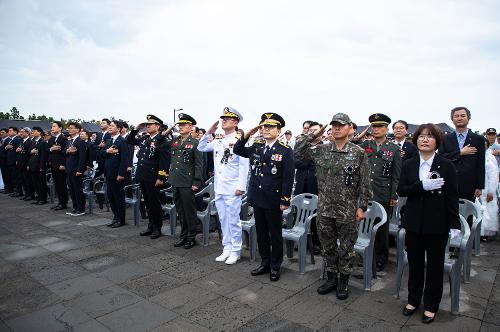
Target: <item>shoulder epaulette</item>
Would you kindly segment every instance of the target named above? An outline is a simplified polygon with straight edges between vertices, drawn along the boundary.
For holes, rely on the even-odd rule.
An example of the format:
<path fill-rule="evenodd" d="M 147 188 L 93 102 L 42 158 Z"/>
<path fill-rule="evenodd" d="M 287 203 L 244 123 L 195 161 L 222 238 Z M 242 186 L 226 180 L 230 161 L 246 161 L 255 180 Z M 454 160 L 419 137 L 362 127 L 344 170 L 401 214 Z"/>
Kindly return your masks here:
<path fill-rule="evenodd" d="M 280 141 L 279 144 L 285 147 L 285 148 L 289 148 L 291 147 L 286 144 Z"/>
<path fill-rule="evenodd" d="M 256 140 L 255 139 L 254 144 L 265 144 L 265 140 Z"/>
<path fill-rule="evenodd" d="M 224 135 L 222 134 L 216 134 L 215 139 L 220 139 L 224 138 Z"/>
<path fill-rule="evenodd" d="M 241 137 L 241 135 L 240 134 L 236 134 L 235 136 L 238 141 Z"/>

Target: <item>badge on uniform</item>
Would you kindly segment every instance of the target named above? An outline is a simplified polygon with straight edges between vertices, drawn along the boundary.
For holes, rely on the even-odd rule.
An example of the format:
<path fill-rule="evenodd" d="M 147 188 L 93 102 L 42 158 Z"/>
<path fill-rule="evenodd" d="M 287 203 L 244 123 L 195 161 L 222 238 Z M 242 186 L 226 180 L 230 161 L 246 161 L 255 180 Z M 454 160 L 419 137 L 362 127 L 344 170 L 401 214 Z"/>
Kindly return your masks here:
<path fill-rule="evenodd" d="M 372 153 L 373 151 L 374 150 L 370 147 L 366 147 L 365 150 L 366 153 Z"/>
<path fill-rule="evenodd" d="M 395 154 L 391 151 L 389 150 L 384 150 L 383 152 L 383 156 L 386 157 L 391 157 Z"/>
<path fill-rule="evenodd" d="M 187 149 L 192 149 L 193 147 L 193 145 L 189 144 L 188 144 L 184 147 Z"/>
<path fill-rule="evenodd" d="M 277 168 L 275 164 L 271 170 L 271 172 L 274 176 L 277 172 Z"/>
<path fill-rule="evenodd" d="M 177 148 L 178 146 L 178 142 L 177 141 L 172 144 L 172 148 Z"/>
<path fill-rule="evenodd" d="M 281 161 L 282 159 L 282 155 L 280 154 L 274 154 L 271 156 L 271 160 L 276 161 Z M 275 174 L 274 172 L 273 174 Z"/>

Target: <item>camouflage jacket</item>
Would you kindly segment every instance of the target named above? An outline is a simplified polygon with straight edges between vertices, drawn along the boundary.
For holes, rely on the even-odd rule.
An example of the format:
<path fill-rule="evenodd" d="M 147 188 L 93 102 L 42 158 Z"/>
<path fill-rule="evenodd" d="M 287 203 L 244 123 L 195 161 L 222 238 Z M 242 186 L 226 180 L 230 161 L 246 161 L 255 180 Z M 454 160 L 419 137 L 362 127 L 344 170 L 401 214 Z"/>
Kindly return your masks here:
<path fill-rule="evenodd" d="M 351 142 L 347 142 L 345 146 L 340 150 L 337 149 L 335 144 L 329 143 L 312 146 L 313 136 L 311 135 L 296 143 L 295 149 L 297 158 L 308 159 L 313 160 L 316 166 L 316 175 L 318 183 L 319 200 L 318 201 L 318 216 L 322 216 L 332 218 L 339 220 L 354 220 L 356 209 L 359 208 L 366 210 L 367 205 L 372 196 L 370 181 L 370 169 L 367 157 L 363 150 Z"/>
<path fill-rule="evenodd" d="M 360 143 L 359 146 L 364 149 L 368 157 L 371 169 L 371 179 L 373 194 L 373 200 L 384 203 L 389 203 L 389 199 L 397 199 L 396 190 L 398 186 L 402 164 L 402 161 L 399 146 L 387 140 L 378 147 L 376 142 L 372 140 L 368 140 Z"/>

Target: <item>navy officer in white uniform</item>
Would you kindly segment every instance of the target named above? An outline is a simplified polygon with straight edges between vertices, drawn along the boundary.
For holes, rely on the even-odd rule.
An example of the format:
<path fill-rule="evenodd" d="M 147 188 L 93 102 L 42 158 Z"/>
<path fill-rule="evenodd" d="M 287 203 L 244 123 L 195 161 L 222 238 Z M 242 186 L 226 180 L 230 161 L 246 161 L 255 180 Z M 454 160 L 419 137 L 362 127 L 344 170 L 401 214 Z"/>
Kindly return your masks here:
<path fill-rule="evenodd" d="M 221 225 L 223 236 L 223 253 L 217 257 L 215 261 L 224 262 L 230 265 L 235 263 L 239 260 L 242 243 L 242 225 L 240 219 L 241 199 L 246 190 L 249 167 L 249 159 L 233 154 L 233 147 L 240 137 L 236 130 L 239 123 L 243 119 L 240 113 L 236 110 L 230 107 L 225 107 L 221 116 L 221 125 L 224 135 L 217 135 L 213 141 L 209 143 L 209 137 L 217 131 L 219 121 L 215 122 L 212 126 L 200 140 L 198 146 L 198 150 L 204 152 L 213 152 L 214 162 L 214 179 L 215 203 L 218 213 Z"/>

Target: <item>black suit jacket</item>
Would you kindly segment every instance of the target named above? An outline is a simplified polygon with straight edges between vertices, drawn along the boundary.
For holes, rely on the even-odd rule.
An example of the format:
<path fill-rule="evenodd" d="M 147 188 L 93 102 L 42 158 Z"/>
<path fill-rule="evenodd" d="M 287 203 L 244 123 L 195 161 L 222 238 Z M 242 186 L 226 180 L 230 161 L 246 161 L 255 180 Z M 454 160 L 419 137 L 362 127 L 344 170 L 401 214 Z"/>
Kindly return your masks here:
<path fill-rule="evenodd" d="M 106 141 L 106 145 L 101 151 L 101 157 L 105 162 L 105 166 L 104 170 L 106 178 L 110 180 L 116 179 L 117 175 L 125 177 L 127 170 L 129 158 L 128 156 L 129 152 L 129 146 L 125 139 L 119 135 L 113 144 L 112 138 Z M 105 151 L 113 145 L 120 151 L 116 154 L 110 154 Z"/>
<path fill-rule="evenodd" d="M 405 212 L 402 219 L 402 226 L 408 230 L 416 233 L 442 235 L 447 234 L 451 228 L 456 229 L 460 229 L 458 209 L 458 195 L 456 170 L 452 162 L 436 154 L 433 161 L 430 171 L 437 171 L 445 181 L 444 185 L 441 189 L 441 193 L 425 191 L 419 178 L 420 160 L 420 156 L 418 155 L 404 162 L 398 187 L 398 196 L 403 197 L 407 197 Z"/>
<path fill-rule="evenodd" d="M 21 144 L 22 140 L 19 136 L 15 136 L 13 137 L 7 137 L 4 141 L 2 145 L 3 150 L 4 148 L 5 154 L 5 165 L 8 166 L 14 166 L 16 165 L 17 155 L 16 151 L 17 147 Z M 6 149 L 7 144 L 8 145 L 14 146 L 10 149 Z"/>
<path fill-rule="evenodd" d="M 49 154 L 48 159 L 50 164 L 53 171 L 59 171 L 61 166 L 66 166 L 66 156 L 64 150 L 67 144 L 67 138 L 61 133 L 57 138 L 53 136 L 49 139 L 48 144 Z M 50 148 L 55 145 L 61 146 L 61 150 L 50 151 Z"/>
<path fill-rule="evenodd" d="M 29 166 L 29 162 L 31 147 L 33 142 L 29 137 L 28 139 L 22 140 L 19 146 L 20 149 L 21 147 L 21 151 L 17 152 L 16 163 L 16 167 L 21 171 L 27 171 L 27 167 Z"/>
<path fill-rule="evenodd" d="M 403 142 L 402 150 L 405 152 L 403 158 L 402 156 L 402 161 L 408 160 L 414 157 L 419 155 L 417 147 L 411 142 L 405 139 L 404 144 Z"/>
<path fill-rule="evenodd" d="M 82 173 L 86 171 L 87 161 L 87 146 L 85 142 L 79 137 L 77 137 L 72 144 L 72 139 L 68 139 L 68 141 L 64 152 L 66 155 L 66 173 L 69 175 L 75 175 L 76 171 Z M 77 147 L 77 151 L 74 153 L 68 153 L 67 149 L 72 146 Z"/>
<path fill-rule="evenodd" d="M 485 179 L 485 140 L 482 136 L 475 134 L 469 130 L 466 137 L 464 145 L 465 146 L 469 144 L 477 149 L 477 153 L 473 155 L 461 156 L 457 138 L 455 132 L 445 135 L 443 142 L 439 150 L 440 155 L 452 161 L 457 169 L 458 179 L 458 187 L 459 193 L 473 193 L 477 189 L 484 189 Z"/>
<path fill-rule="evenodd" d="M 32 142 L 31 146 L 29 161 L 29 165 L 30 171 L 34 172 L 38 172 L 41 170 L 45 171 L 47 169 L 48 151 L 48 144 L 42 139 L 44 138 L 39 138 L 38 142 L 34 141 Z M 38 150 L 37 153 L 30 154 L 32 149 Z"/>

